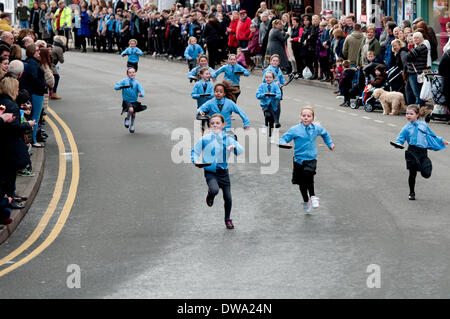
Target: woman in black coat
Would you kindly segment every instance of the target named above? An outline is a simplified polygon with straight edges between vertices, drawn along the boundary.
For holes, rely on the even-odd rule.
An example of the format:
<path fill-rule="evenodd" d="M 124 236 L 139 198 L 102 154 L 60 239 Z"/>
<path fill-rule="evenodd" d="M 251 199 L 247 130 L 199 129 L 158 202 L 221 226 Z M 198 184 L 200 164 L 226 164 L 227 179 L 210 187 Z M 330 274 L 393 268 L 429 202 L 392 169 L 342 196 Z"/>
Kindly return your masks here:
<path fill-rule="evenodd" d="M 222 47 L 222 43 L 225 37 L 225 30 L 214 15 L 210 15 L 208 19 L 208 23 L 207 23 L 203 32 L 203 38 L 206 44 L 209 56 L 209 63 L 210 67 L 214 69 L 215 65 L 220 65 L 221 57 L 222 53 L 221 51 Z"/>
<path fill-rule="evenodd" d="M 277 19 L 272 22 L 272 28 L 269 33 L 269 38 L 267 47 L 266 51 L 266 55 L 271 56 L 275 54 L 279 55 L 280 59 L 280 65 L 281 69 L 285 70 L 287 74 L 291 73 L 292 69 L 291 65 L 287 57 L 285 45 L 287 40 L 291 35 L 282 31 L 282 21 Z"/>
<path fill-rule="evenodd" d="M 0 128 L 0 149 L 2 153 L 0 157 L 0 180 L 2 184 L 1 188 L 9 197 L 13 197 L 15 188 L 16 172 L 27 167 L 31 163 L 28 151 L 24 139 L 24 133 L 35 125 L 35 121 L 29 121 L 21 124 L 21 119 L 20 110 L 15 101 L 18 93 L 19 86 L 19 82 L 15 79 L 11 77 L 5 77 L 0 82 L 0 105 L 6 106 L 5 113 L 12 113 L 15 119 L 10 123 L 4 123 Z"/>
<path fill-rule="evenodd" d="M 446 101 L 446 106 L 450 108 L 450 50 L 447 50 L 443 55 L 440 62 L 439 67 L 439 74 L 444 77 L 444 81 L 443 90 Z"/>

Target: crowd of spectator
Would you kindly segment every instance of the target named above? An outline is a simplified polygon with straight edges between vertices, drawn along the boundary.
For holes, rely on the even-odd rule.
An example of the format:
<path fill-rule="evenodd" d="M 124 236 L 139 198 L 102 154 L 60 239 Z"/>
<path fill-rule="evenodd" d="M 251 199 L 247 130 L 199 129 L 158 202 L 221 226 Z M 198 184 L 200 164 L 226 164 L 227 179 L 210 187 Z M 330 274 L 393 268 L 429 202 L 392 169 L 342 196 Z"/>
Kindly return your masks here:
<path fill-rule="evenodd" d="M 63 35 L 55 35 L 51 38 L 43 38 L 43 33 L 36 33 L 33 23 L 29 24 L 23 19 L 19 19 L 20 25 L 16 28 L 12 28 L 9 23 L 9 16 L 1 12 L 0 35 L 0 148 L 1 152 L 0 161 L 0 224 L 8 224 L 12 223 L 11 214 L 11 209 L 22 209 L 27 198 L 16 193 L 16 176 L 34 177 L 31 159 L 33 149 L 46 147 L 44 143 L 48 136 L 44 129 L 45 121 L 43 117 L 49 99 L 60 99 L 56 92 L 60 78 L 58 71 L 58 64 L 64 62 L 64 53 L 67 41 Z M 23 4 L 20 0 L 17 13 L 20 18 L 24 17 L 22 12 Z M 31 22 L 35 22 L 32 17 Z"/>

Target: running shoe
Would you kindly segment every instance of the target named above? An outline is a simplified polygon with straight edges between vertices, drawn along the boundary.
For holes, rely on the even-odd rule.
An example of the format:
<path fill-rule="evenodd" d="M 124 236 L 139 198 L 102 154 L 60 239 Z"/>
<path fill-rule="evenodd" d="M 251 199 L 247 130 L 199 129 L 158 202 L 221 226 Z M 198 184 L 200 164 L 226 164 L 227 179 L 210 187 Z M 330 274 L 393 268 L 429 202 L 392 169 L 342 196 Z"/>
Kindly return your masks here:
<path fill-rule="evenodd" d="M 234 229 L 234 226 L 231 219 L 227 220 L 226 219 L 225 224 L 227 229 Z"/>
<path fill-rule="evenodd" d="M 209 197 L 209 195 L 207 195 L 206 200 L 207 205 L 210 207 L 212 207 L 214 203 L 214 197 L 212 198 Z"/>
<path fill-rule="evenodd" d="M 311 203 L 309 200 L 308 202 L 304 202 L 303 204 L 303 208 L 306 213 L 309 213 L 311 210 Z"/>
<path fill-rule="evenodd" d="M 310 200 L 313 208 L 319 208 L 320 204 L 319 203 L 319 198 L 316 196 L 311 196 Z"/>
<path fill-rule="evenodd" d="M 18 176 L 32 177 L 36 175 L 30 171 L 25 169 L 26 170 L 19 170 L 17 173 Z"/>
<path fill-rule="evenodd" d="M 409 196 L 409 200 L 415 200 L 415 193 L 410 193 Z"/>
<path fill-rule="evenodd" d="M 129 128 L 129 119 L 127 118 L 125 118 L 124 122 L 124 126 L 127 128 Z"/>
<path fill-rule="evenodd" d="M 130 134 L 131 133 L 134 133 L 135 131 L 134 125 L 131 125 L 129 129 Z"/>

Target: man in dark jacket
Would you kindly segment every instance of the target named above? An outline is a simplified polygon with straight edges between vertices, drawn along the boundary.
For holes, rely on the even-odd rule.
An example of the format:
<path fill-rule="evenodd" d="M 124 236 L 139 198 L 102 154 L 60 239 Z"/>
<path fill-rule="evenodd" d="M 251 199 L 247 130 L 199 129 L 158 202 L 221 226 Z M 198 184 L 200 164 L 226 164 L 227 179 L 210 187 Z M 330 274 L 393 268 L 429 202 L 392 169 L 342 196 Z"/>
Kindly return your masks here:
<path fill-rule="evenodd" d="M 29 28 L 29 13 L 30 9 L 28 6 L 24 6 L 23 4 L 23 0 L 19 0 L 18 2 L 18 6 L 16 9 L 16 18 L 19 20 L 20 28 L 21 29 Z"/>

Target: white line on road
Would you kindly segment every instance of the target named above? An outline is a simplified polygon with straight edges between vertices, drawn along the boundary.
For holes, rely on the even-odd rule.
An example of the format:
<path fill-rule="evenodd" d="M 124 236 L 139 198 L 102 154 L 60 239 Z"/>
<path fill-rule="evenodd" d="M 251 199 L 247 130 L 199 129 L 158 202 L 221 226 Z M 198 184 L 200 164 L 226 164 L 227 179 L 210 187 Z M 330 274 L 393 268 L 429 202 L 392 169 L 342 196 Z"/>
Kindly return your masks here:
<path fill-rule="evenodd" d="M 358 116 L 358 114 L 352 113 L 347 113 L 350 115 L 354 116 Z"/>
<path fill-rule="evenodd" d="M 390 123 L 387 124 L 387 125 L 392 127 L 396 127 L 397 125 Z"/>
<path fill-rule="evenodd" d="M 374 122 L 379 123 L 384 123 L 384 121 L 378 120 L 374 120 Z"/>
<path fill-rule="evenodd" d="M 371 118 L 366 116 L 362 116 L 363 120 L 364 119 L 370 120 Z"/>
<path fill-rule="evenodd" d="M 341 113 L 346 113 L 346 111 L 338 109 L 337 111 Z"/>

